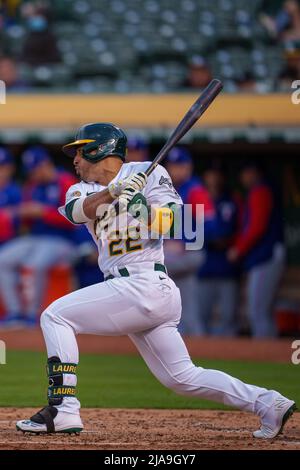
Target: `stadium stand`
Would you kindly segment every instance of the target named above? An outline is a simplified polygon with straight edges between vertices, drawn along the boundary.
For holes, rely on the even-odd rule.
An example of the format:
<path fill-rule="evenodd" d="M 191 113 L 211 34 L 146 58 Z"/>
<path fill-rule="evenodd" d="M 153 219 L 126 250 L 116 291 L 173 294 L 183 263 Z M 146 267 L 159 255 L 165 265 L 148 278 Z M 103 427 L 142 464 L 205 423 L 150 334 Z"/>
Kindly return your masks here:
<path fill-rule="evenodd" d="M 259 20 L 259 16 L 266 3 L 262 0 L 200 0 L 147 0 L 143 2 L 136 0 L 63 0 L 55 0 L 48 4 L 44 14 L 49 20 L 45 26 L 56 40 L 61 62 L 55 65 L 46 62 L 35 67 L 26 62 L 22 48 L 30 29 L 29 23 L 21 8 L 23 2 L 19 2 L 19 15 L 1 31 L 1 52 L 13 57 L 20 62 L 20 78 L 35 88 L 45 88 L 77 91 L 82 93 L 99 92 L 162 92 L 175 91 L 183 88 L 190 62 L 199 56 L 205 58 L 213 74 L 224 81 L 225 90 L 229 92 L 239 91 L 240 78 L 250 73 L 258 85 L 257 92 L 268 92 L 278 89 L 278 79 L 285 63 L 285 49 L 291 50 L 297 46 L 280 42 L 272 38 Z"/>

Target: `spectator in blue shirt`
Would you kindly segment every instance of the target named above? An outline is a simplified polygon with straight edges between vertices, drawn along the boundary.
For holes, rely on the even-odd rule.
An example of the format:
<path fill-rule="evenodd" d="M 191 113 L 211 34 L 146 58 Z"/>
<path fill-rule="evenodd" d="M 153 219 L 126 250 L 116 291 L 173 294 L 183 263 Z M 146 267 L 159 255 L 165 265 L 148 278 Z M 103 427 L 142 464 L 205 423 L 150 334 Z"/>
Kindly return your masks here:
<path fill-rule="evenodd" d="M 182 239 L 173 239 L 164 241 L 165 262 L 171 277 L 175 279 L 177 285 L 180 289 L 182 302 L 182 313 L 181 322 L 179 328 L 182 333 L 188 335 L 196 335 L 200 333 L 199 321 L 198 318 L 196 293 L 197 287 L 197 271 L 201 262 L 201 251 L 197 250 L 190 251 L 186 249 L 186 242 L 190 242 L 184 231 Z M 204 188 L 199 178 L 193 175 L 193 163 L 191 154 L 185 147 L 175 147 L 169 152 L 166 162 L 166 168 L 171 177 L 175 189 L 181 197 L 185 206 L 182 210 L 190 212 L 191 218 L 195 218 L 197 204 L 202 204 Z"/>
<path fill-rule="evenodd" d="M 4 147 L 0 147 L 0 247 L 3 247 L 5 243 L 16 237 L 17 227 L 17 219 L 15 215 L 15 210 L 21 202 L 21 189 L 17 183 L 13 182 L 13 176 L 15 169 L 14 161 L 10 152 Z"/>
<path fill-rule="evenodd" d="M 72 237 L 73 226 L 57 212 L 58 206 L 63 205 L 67 189 L 76 181 L 74 177 L 68 173 L 58 170 L 54 165 L 46 149 L 38 146 L 34 146 L 25 151 L 22 156 L 23 169 L 27 177 L 23 190 L 22 201 L 18 208 L 17 214 L 20 219 L 23 231 L 27 233 L 7 243 L 0 252 L 0 283 L 1 293 L 6 309 L 7 314 L 6 318 L 9 323 L 21 319 L 24 313 L 27 326 L 35 325 L 41 308 L 48 269 L 62 260 L 67 262 L 71 260 L 74 252 L 73 248 Z M 31 278 L 32 292 L 25 306 L 19 294 L 19 274 L 21 266 L 31 271 Z"/>
<path fill-rule="evenodd" d="M 204 229 L 204 244 L 203 253 L 204 259 L 198 272 L 198 312 L 201 324 L 201 333 L 229 336 L 235 335 L 237 330 L 236 313 L 238 290 L 237 277 L 238 273 L 236 265 L 228 260 L 227 251 L 233 242 L 234 237 L 238 229 L 238 206 L 232 194 L 226 189 L 224 169 L 219 161 L 214 161 L 204 170 L 203 180 L 209 194 L 211 203 L 211 209 L 205 212 Z"/>

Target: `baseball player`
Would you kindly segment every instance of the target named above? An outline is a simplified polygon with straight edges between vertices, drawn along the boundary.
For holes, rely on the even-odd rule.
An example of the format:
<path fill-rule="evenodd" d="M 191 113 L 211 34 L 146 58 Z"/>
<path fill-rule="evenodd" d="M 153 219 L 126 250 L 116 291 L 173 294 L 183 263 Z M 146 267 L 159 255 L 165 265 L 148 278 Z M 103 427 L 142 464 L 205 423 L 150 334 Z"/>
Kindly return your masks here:
<path fill-rule="evenodd" d="M 20 204 L 21 198 L 21 190 L 18 184 L 13 181 L 13 176 L 15 169 L 14 160 L 9 150 L 4 147 L 0 147 L 0 252 L 2 247 L 16 236 L 17 230 L 17 221 L 11 208 L 16 208 Z"/>
<path fill-rule="evenodd" d="M 260 162 L 252 159 L 244 162 L 240 171 L 240 181 L 247 192 L 247 196 L 241 229 L 227 255 L 230 261 L 239 262 L 242 268 L 247 274 L 246 292 L 247 310 L 252 335 L 257 338 L 277 336 L 276 325 L 273 310 L 277 289 L 284 269 L 285 259 L 283 220 L 278 192 L 272 183 L 268 179 Z"/>
<path fill-rule="evenodd" d="M 47 151 L 43 147 L 33 146 L 26 150 L 22 155 L 23 168 L 27 177 L 22 193 L 22 200 L 16 212 L 23 226 L 27 233 L 8 242 L 0 251 L 0 289 L 6 309 L 8 321 L 24 319 L 28 327 L 35 326 L 38 316 L 45 287 L 47 270 L 63 258 L 69 262 L 73 255 L 73 248 L 72 237 L 73 227 L 57 213 L 57 206 L 63 203 L 67 189 L 76 179 L 70 174 L 55 167 Z M 32 294 L 24 307 L 19 294 L 19 272 L 21 266 L 31 270 L 32 287 Z"/>
<path fill-rule="evenodd" d="M 74 165 L 81 182 L 70 187 L 66 195 L 66 205 L 59 210 L 74 224 L 86 224 L 99 250 L 99 265 L 105 276 L 105 281 L 73 292 L 53 302 L 41 315 L 41 326 L 47 347 L 49 384 L 48 393 L 48 405 L 29 419 L 17 421 L 17 429 L 34 433 L 79 432 L 84 428 L 80 416 L 80 403 L 76 396 L 76 368 L 79 360 L 76 334 L 129 335 L 152 372 L 162 384 L 180 394 L 205 398 L 257 414 L 261 420 L 261 428 L 253 433 L 257 438 L 273 438 L 281 432 L 283 426 L 296 407 L 294 402 L 275 391 L 246 384 L 220 371 L 204 369 L 193 364 L 177 328 L 181 313 L 181 302 L 178 288 L 169 277 L 164 265 L 163 246 L 163 235 L 172 230 L 176 210 L 181 204 L 181 198 L 174 190 L 167 171 L 159 165 L 148 179 L 145 172 L 150 162 L 124 163 L 126 152 L 126 137 L 123 131 L 114 125 L 106 123 L 86 124 L 78 130 L 75 141 L 63 147 L 64 152 L 73 158 Z M 120 217 L 126 207 L 128 216 L 127 238 L 104 236 L 107 225 L 111 224 L 107 213 Z M 144 212 L 142 207 L 153 209 L 148 220 L 143 216 L 142 224 L 150 223 L 149 231 L 160 234 L 151 238 L 132 236 L 130 227 Z M 107 209 L 115 200 L 118 204 L 119 212 Z M 161 223 L 164 219 L 169 222 Z"/>
<path fill-rule="evenodd" d="M 184 236 L 179 239 L 164 240 L 164 247 L 165 263 L 169 273 L 174 280 L 180 291 L 182 307 L 181 321 L 178 328 L 181 333 L 188 335 L 199 335 L 198 305 L 195 299 L 195 295 L 197 288 L 197 272 L 203 261 L 202 251 L 198 250 L 186 250 L 185 247 L 186 240 Z M 180 196 L 184 204 L 188 204 L 190 208 L 191 218 L 195 220 L 196 209 L 196 205 L 203 203 L 205 195 L 207 192 L 200 179 L 193 174 L 193 163 L 192 156 L 186 148 L 178 146 L 172 148 L 166 158 L 166 168 L 172 180 L 173 185 Z"/>

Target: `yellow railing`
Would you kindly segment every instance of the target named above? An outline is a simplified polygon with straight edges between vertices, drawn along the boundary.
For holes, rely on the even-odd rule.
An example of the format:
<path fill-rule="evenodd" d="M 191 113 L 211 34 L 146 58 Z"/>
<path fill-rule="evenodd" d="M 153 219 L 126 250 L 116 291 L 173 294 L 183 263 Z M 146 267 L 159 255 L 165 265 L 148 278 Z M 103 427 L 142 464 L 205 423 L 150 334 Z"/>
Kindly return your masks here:
<path fill-rule="evenodd" d="M 112 122 L 125 127 L 148 128 L 172 128 L 176 125 L 192 103 L 198 96 L 194 94 L 136 95 L 95 94 L 91 95 L 35 95 L 28 94 L 24 95 L 7 95 L 6 105 L 0 105 L 0 128 L 68 128 L 73 129 L 86 122 L 104 121 Z M 290 95 L 286 94 L 262 95 L 229 95 L 223 94 L 218 97 L 197 125 L 214 127 L 235 126 L 296 126 L 300 125 L 300 105 L 292 104 Z"/>

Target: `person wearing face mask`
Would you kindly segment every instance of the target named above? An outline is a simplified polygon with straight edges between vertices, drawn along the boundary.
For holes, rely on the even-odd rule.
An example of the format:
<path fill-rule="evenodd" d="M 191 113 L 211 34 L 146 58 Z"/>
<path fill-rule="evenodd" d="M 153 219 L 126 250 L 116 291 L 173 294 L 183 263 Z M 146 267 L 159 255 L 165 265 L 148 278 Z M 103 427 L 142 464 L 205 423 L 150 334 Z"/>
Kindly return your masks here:
<path fill-rule="evenodd" d="M 30 4 L 23 11 L 23 15 L 25 16 L 27 29 L 27 35 L 25 39 L 22 54 L 22 60 L 30 65 L 36 66 L 44 64 L 55 63 L 61 62 L 61 57 L 57 45 L 57 40 L 51 28 L 51 25 L 48 17 L 49 13 L 45 7 L 39 5 L 35 6 Z"/>

